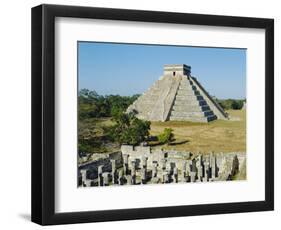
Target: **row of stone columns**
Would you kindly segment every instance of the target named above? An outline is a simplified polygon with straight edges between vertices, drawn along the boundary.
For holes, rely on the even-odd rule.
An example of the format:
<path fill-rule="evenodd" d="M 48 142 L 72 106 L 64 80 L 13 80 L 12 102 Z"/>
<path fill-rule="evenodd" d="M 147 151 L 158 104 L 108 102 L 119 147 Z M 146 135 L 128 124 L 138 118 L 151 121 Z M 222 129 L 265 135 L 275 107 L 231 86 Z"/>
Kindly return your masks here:
<path fill-rule="evenodd" d="M 182 161 L 179 168 L 175 163 L 171 163 L 170 167 L 167 168 L 167 159 L 163 158 L 158 161 L 153 161 L 152 163 L 151 174 L 148 174 L 148 159 L 145 155 L 141 159 L 140 165 L 141 167 L 139 172 L 141 184 L 145 184 L 151 179 L 153 183 L 160 183 L 158 182 L 166 183 L 191 182 L 210 181 L 215 180 L 218 176 L 218 172 L 217 159 L 215 155 L 211 154 L 210 153 L 209 157 L 204 157 L 204 161 L 202 155 L 192 159 Z M 133 159 L 130 163 L 131 167 L 129 169 L 129 155 L 125 154 L 123 156 L 123 167 L 121 170 L 117 170 L 116 161 L 117 160 L 111 159 L 111 172 L 103 172 L 103 165 L 98 166 L 97 173 L 97 182 L 98 186 L 108 186 L 111 181 L 113 185 L 116 184 L 120 185 L 127 184 L 133 184 L 140 183 L 136 181 L 137 175 L 137 159 Z M 90 186 L 94 181 L 87 179 L 87 169 L 82 169 L 84 170 L 80 170 L 82 177 L 82 186 Z M 239 161 L 237 156 L 233 158 L 232 173 L 236 173 L 239 169 Z M 179 171 L 181 172 L 179 175 Z"/>

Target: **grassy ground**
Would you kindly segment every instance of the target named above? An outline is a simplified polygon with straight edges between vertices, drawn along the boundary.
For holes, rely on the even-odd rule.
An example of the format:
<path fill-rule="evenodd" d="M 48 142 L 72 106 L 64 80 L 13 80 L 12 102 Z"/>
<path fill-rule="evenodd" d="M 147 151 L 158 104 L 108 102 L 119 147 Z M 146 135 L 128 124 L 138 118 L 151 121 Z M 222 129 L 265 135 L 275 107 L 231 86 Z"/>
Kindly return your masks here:
<path fill-rule="evenodd" d="M 151 127 L 151 135 L 157 135 L 162 132 L 164 128 L 172 128 L 174 131 L 176 144 L 168 146 L 166 145 L 162 148 L 169 149 L 182 150 L 194 152 L 198 152 L 207 153 L 211 151 L 220 152 L 234 152 L 232 151 L 246 152 L 246 110 L 229 110 L 228 112 L 232 118 L 229 120 L 218 120 L 207 123 L 179 122 L 175 121 L 161 122 L 152 122 Z"/>
<path fill-rule="evenodd" d="M 155 145 L 151 148 L 160 148 L 195 152 L 208 153 L 212 151 L 217 152 L 246 152 L 246 110 L 229 110 L 228 112 L 231 118 L 230 120 L 216 120 L 209 123 L 199 123 L 179 121 L 155 122 L 151 122 L 151 126 L 150 135 L 157 135 L 163 132 L 164 128 L 172 128 L 175 135 L 175 140 L 172 145 L 158 145 L 156 141 Z M 84 137 L 92 139 L 94 144 L 92 146 L 94 150 L 90 152 L 108 152 L 115 151 L 119 149 L 118 145 L 114 144 L 106 143 L 103 141 L 104 131 L 105 128 L 113 124 L 110 118 L 101 118 L 99 119 L 86 119 L 83 123 L 79 122 L 79 134 L 84 136 Z"/>
<path fill-rule="evenodd" d="M 84 121 L 79 121 L 78 125 L 79 141 L 79 151 L 81 152 L 92 153 L 97 153 L 110 152 L 117 151 L 120 149 L 117 143 L 112 143 L 109 139 L 108 141 L 108 137 L 106 134 L 106 129 L 113 124 L 110 118 L 91 118 L 87 119 L 82 120 Z"/>

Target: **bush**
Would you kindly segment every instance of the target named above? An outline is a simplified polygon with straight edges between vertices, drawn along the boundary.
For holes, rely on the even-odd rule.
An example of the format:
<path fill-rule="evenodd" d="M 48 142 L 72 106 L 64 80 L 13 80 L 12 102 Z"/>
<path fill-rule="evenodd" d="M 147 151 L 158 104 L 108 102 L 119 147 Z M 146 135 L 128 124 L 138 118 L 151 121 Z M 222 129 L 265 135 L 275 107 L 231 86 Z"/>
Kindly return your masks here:
<path fill-rule="evenodd" d="M 169 128 L 165 128 L 163 132 L 164 133 L 159 134 L 158 137 L 158 141 L 162 144 L 167 144 L 165 143 L 170 144 L 173 140 L 174 138 L 173 129 Z"/>

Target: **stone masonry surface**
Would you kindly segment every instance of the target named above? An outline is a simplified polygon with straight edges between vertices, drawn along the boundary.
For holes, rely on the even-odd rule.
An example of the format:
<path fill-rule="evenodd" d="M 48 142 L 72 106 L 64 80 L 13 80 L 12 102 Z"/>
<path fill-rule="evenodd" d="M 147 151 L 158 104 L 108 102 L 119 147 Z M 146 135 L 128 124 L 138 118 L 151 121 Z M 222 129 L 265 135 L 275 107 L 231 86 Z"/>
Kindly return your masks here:
<path fill-rule="evenodd" d="M 246 171 L 246 154 L 241 152 L 229 153 L 214 153 L 212 152 L 207 154 L 175 151 L 170 150 L 166 151 L 159 149 L 152 150 L 149 146 L 137 146 L 123 145 L 120 152 L 116 152 L 103 157 L 98 158 L 93 162 L 78 167 L 78 187 L 106 186 L 128 185 L 149 184 L 182 183 L 204 182 L 225 181 L 239 179 L 238 175 Z"/>
<path fill-rule="evenodd" d="M 227 119 L 227 115 L 224 111 L 207 92 L 197 80 L 197 79 L 190 75 L 190 67 L 186 65 L 164 65 L 164 75 L 157 81 L 130 106 L 128 107 L 127 112 L 135 112 L 137 117 L 141 119 L 153 121 L 165 121 L 170 120 L 200 122 L 208 122 L 217 119 Z"/>

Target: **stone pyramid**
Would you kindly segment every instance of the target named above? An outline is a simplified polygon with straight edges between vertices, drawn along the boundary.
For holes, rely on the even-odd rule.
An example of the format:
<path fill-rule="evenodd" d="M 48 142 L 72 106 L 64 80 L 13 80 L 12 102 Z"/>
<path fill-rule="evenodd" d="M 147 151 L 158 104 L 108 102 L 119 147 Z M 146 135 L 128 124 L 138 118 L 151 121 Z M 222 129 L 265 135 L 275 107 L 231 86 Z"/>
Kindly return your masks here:
<path fill-rule="evenodd" d="M 165 65 L 163 76 L 157 81 L 131 105 L 128 107 L 127 112 L 135 112 L 138 118 L 151 121 L 166 121 L 170 120 L 179 121 L 208 122 L 217 119 L 227 119 L 227 115 L 221 107 L 208 93 L 197 80 L 196 78 L 191 76 L 191 67 L 183 64 L 179 65 Z"/>

